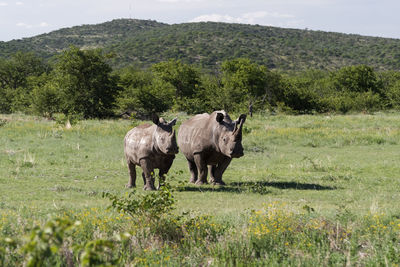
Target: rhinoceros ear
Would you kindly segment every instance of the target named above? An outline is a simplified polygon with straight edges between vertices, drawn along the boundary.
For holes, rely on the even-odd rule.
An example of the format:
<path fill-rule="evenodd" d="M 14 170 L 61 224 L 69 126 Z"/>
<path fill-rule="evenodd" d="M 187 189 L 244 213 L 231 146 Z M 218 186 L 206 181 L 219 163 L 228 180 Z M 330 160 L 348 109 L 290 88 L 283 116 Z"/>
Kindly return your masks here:
<path fill-rule="evenodd" d="M 174 118 L 169 124 L 171 127 L 175 125 L 177 121 L 177 118 Z"/>
<path fill-rule="evenodd" d="M 152 120 L 154 124 L 158 125 L 159 123 L 159 118 L 157 114 L 153 114 L 152 116 Z"/>
<path fill-rule="evenodd" d="M 224 118 L 224 114 L 222 113 L 217 113 L 216 116 L 216 120 L 219 124 L 220 123 L 222 122 Z"/>

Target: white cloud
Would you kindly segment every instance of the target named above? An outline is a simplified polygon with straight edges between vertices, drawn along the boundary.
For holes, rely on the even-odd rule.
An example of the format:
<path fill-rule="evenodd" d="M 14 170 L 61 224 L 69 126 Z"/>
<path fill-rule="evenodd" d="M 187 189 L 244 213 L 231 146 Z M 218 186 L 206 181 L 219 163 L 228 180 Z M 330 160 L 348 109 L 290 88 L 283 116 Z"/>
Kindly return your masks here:
<path fill-rule="evenodd" d="M 28 24 L 21 22 L 20 22 L 16 24 L 16 26 L 25 28 L 29 29 L 34 28 L 41 28 L 51 26 L 48 23 L 44 22 L 42 22 L 38 24 L 32 25 L 33 24 Z"/>
<path fill-rule="evenodd" d="M 8 6 L 8 4 L 4 2 L 0 2 L 0 7 L 3 6 Z"/>
<path fill-rule="evenodd" d="M 24 3 L 19 1 L 15 3 L 17 6 L 21 6 L 25 4 Z"/>
<path fill-rule="evenodd" d="M 282 19 L 294 18 L 294 16 L 289 14 L 285 14 L 276 12 L 270 13 L 272 12 L 261 11 L 257 11 L 259 12 L 255 12 L 245 13 L 235 17 L 229 15 L 213 14 L 199 16 L 191 20 L 190 22 L 196 22 L 207 21 L 220 22 L 237 23 L 254 24 L 259 23 L 258 20 L 267 18 Z"/>
<path fill-rule="evenodd" d="M 200 22 L 205 21 L 222 22 L 233 22 L 240 23 L 239 18 L 236 18 L 228 15 L 214 14 L 210 14 L 208 15 L 201 15 L 189 21 L 192 22 Z"/>

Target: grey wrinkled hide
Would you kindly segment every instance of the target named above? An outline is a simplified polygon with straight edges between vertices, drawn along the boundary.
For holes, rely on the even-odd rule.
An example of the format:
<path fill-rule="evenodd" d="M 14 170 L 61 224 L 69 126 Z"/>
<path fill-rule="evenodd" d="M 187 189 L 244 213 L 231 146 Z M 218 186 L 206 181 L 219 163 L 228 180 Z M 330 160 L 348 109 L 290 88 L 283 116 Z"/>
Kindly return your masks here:
<path fill-rule="evenodd" d="M 159 169 L 159 175 L 160 179 L 163 179 L 165 174 L 168 172 L 178 151 L 176 140 L 175 130 L 172 129 L 176 122 L 176 118 L 169 122 L 165 122 L 165 120 L 154 115 L 153 120 L 153 124 L 146 124 L 140 125 L 130 130 L 126 135 L 124 141 L 124 150 L 129 170 L 130 176 L 129 182 L 126 186 L 130 188 L 136 186 L 136 166 L 140 166 L 143 171 L 142 175 L 144 183 L 144 190 L 155 190 L 154 181 L 154 169 Z"/>
<path fill-rule="evenodd" d="M 181 150 L 188 162 L 191 175 L 190 183 L 203 184 L 207 183 L 207 165 L 210 175 L 210 182 L 214 184 L 224 185 L 225 184 L 222 180 L 222 175 L 230 163 L 233 158 L 238 158 L 244 156 L 242 142 L 242 128 L 246 118 L 245 114 L 240 115 L 236 121 L 232 121 L 227 113 L 223 111 L 216 111 L 210 114 L 205 113 L 197 115 L 190 119 L 182 123 L 179 129 L 178 136 L 178 144 Z"/>

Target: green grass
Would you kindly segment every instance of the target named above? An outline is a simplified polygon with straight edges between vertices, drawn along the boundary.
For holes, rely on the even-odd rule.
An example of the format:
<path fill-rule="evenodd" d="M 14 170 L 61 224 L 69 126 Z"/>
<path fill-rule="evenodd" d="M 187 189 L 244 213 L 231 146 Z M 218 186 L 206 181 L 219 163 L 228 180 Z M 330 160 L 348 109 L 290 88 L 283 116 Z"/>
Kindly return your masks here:
<path fill-rule="evenodd" d="M 246 120 L 243 141 L 246 155 L 239 159 L 234 159 L 224 175 L 225 187 L 201 186 L 188 185 L 189 173 L 183 154 L 178 155 L 167 178 L 175 186 L 176 216 L 188 211 L 189 217 L 212 215 L 211 221 L 229 229 L 220 233 L 220 241 L 206 248 L 180 245 L 181 254 L 174 252 L 174 244 L 163 245 L 162 249 L 150 240 L 137 253 L 125 259 L 125 263 L 156 265 L 156 261 L 148 262 L 156 256 L 151 248 L 158 248 L 159 253 L 158 263 L 174 265 L 211 263 L 216 265 L 249 264 L 302 264 L 333 265 L 345 262 L 357 262 L 364 264 L 399 263 L 400 259 L 395 257 L 378 258 L 379 251 L 399 251 L 400 228 L 395 227 L 400 216 L 400 168 L 400 113 L 379 113 L 371 115 L 266 116 L 257 115 Z M 97 120 L 81 121 L 70 129 L 40 118 L 21 115 L 0 115 L 0 238 L 12 237 L 21 240 L 23 236 L 29 233 L 34 225 L 42 225 L 51 218 L 66 216 L 71 219 L 83 221 L 87 231 L 81 231 L 80 240 L 111 237 L 117 232 L 130 231 L 129 220 L 112 210 L 107 209 L 111 202 L 102 196 L 102 191 L 122 196 L 131 190 L 124 187 L 128 180 L 128 173 L 123 154 L 123 137 L 133 124 L 125 120 Z M 265 215 L 270 211 L 264 207 L 273 203 L 282 211 L 291 211 L 290 215 L 284 213 L 282 217 L 298 223 L 305 219 L 325 220 L 334 226 L 335 222 L 358 233 L 349 238 L 351 242 L 360 242 L 348 256 L 346 248 L 334 250 L 324 243 L 310 242 L 314 250 L 295 246 L 289 237 L 303 241 L 316 233 L 307 228 L 302 230 L 311 235 L 287 234 L 270 236 L 252 234 L 251 230 L 270 221 L 264 217 L 253 229 L 250 222 L 254 210 Z M 388 239 L 373 234 L 373 230 L 368 230 L 374 221 L 373 216 L 379 216 L 382 225 L 392 229 Z M 11 265 L 22 265 L 24 258 L 5 261 Z M 283 252 L 270 252 L 287 243 L 291 246 Z M 374 243 L 372 252 L 359 249 Z M 189 116 L 178 114 L 179 124 Z M 327 253 L 317 256 L 318 245 Z M 142 179 L 138 179 L 138 193 L 142 191 Z M 320 228 L 317 235 L 324 235 L 326 228 Z M 232 258 L 243 256 L 242 261 L 233 261 Z M 177 114 L 166 114 L 168 120 Z M 261 249 L 255 254 L 257 243 Z"/>

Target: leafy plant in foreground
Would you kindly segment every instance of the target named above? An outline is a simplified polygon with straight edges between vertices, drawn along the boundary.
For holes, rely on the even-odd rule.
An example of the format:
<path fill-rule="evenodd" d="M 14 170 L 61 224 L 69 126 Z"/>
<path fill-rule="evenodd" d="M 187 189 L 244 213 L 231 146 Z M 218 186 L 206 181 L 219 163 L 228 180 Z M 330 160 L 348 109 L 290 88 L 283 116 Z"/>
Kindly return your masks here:
<path fill-rule="evenodd" d="M 114 247 L 114 241 L 108 240 L 98 239 L 100 240 L 96 240 L 90 241 L 83 246 L 83 251 L 80 257 L 81 266 L 108 266 L 104 263 L 117 264 L 117 259 L 112 259 L 112 250 Z M 111 258 L 108 261 L 107 258 Z M 82 247 L 77 247 L 80 248 Z M 108 265 L 111 266 L 113 265 Z"/>
<path fill-rule="evenodd" d="M 103 193 L 103 197 L 107 197 L 112 201 L 111 206 L 121 212 L 127 213 L 133 218 L 137 220 L 145 219 L 149 221 L 155 221 L 161 218 L 162 216 L 167 214 L 174 209 L 174 205 L 175 201 L 172 195 L 171 190 L 171 186 L 166 182 L 158 191 L 142 195 L 136 198 L 137 194 L 135 190 L 129 193 L 127 197 L 121 198 L 117 196 L 107 192 Z"/>
<path fill-rule="evenodd" d="M 27 266 L 30 267 L 42 266 L 46 263 L 54 266 L 57 257 L 58 256 L 54 257 L 59 251 L 63 244 L 64 238 L 65 233 L 70 230 L 73 225 L 71 221 L 58 218 L 46 223 L 43 229 L 37 226 L 32 230 L 28 242 L 23 246 L 22 251 L 27 257 Z"/>

